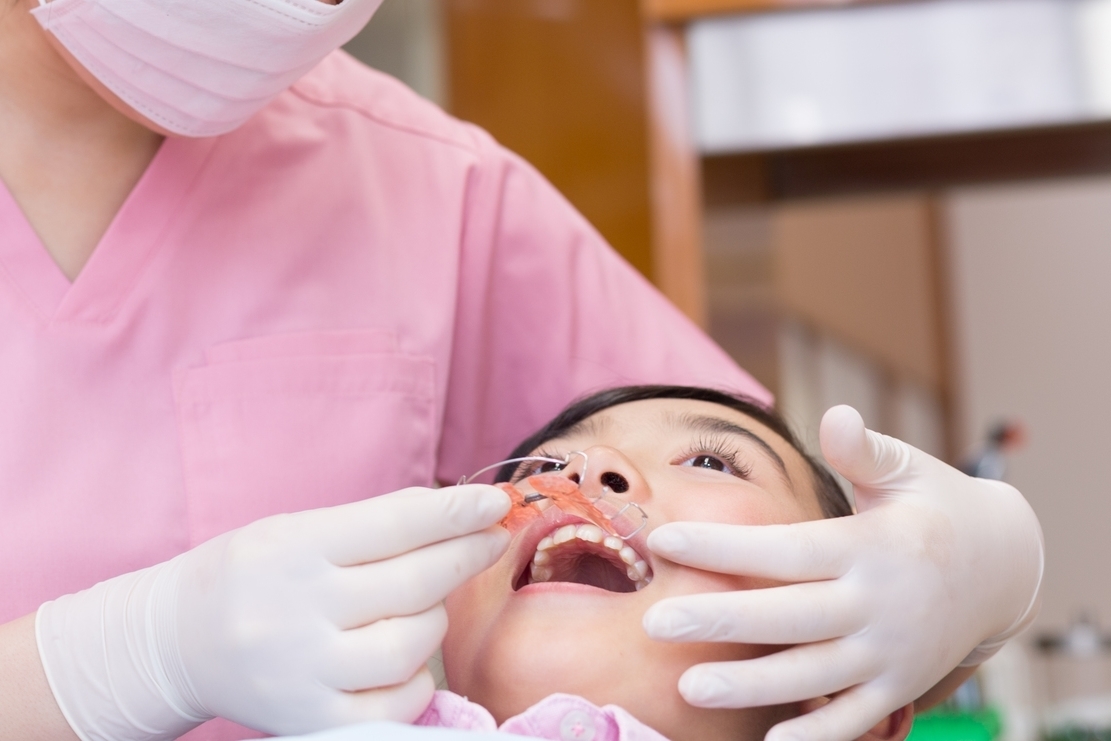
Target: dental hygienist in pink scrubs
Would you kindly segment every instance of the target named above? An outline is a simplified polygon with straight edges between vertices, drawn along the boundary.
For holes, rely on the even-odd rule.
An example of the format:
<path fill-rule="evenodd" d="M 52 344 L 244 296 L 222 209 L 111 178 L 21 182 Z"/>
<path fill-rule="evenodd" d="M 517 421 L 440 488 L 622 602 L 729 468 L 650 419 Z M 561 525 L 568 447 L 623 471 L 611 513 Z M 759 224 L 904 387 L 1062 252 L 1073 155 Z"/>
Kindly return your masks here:
<path fill-rule="evenodd" d="M 373 15 L 377 0 L 50 0 L 0 1 L 0 739 L 165 740 L 191 731 L 207 740 L 246 735 L 228 721 L 269 733 L 305 732 L 373 719 L 408 721 L 421 714 L 434 688 L 424 665 L 445 631 L 444 595 L 498 558 L 508 539 L 496 525 L 509 505 L 501 491 L 481 485 L 429 490 L 492 461 L 580 393 L 610 384 L 679 382 L 768 395 L 632 271 L 536 172 L 476 128 L 452 119 L 399 84 L 335 51 Z M 1041 547 L 1037 522 L 1016 491 L 964 477 L 914 450 L 881 445 L 854 426 L 823 429 L 827 458 L 856 484 L 861 517 L 781 528 L 708 530 L 680 523 L 657 530 L 651 545 L 658 555 L 686 564 L 795 582 L 772 590 L 680 598 L 649 610 L 644 627 L 654 638 L 802 644 L 758 661 L 693 667 L 680 687 L 693 704 L 743 706 L 842 693 L 826 706 L 776 732 L 839 741 L 910 700 L 945 688 L 1030 620 L 1040 579 Z"/>

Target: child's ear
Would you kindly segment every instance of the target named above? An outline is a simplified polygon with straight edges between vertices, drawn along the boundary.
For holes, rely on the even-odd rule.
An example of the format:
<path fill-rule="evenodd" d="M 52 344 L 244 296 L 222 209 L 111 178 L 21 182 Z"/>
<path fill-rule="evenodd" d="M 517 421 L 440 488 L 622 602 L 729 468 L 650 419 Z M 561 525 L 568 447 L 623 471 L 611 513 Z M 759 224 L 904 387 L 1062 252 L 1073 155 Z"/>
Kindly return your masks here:
<path fill-rule="evenodd" d="M 856 741 L 904 741 L 909 734 L 913 723 L 914 712 L 913 704 L 909 704 L 888 715 Z M 800 713 L 805 713 L 813 711 L 829 702 L 828 698 L 823 697 L 799 703 Z"/>

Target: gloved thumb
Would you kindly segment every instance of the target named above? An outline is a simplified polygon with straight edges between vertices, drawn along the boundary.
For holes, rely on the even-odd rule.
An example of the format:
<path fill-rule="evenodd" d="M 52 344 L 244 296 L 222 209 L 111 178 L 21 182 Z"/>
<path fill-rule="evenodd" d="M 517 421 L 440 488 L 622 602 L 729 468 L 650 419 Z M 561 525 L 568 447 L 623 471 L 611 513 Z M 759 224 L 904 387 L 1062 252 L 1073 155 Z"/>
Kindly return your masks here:
<path fill-rule="evenodd" d="M 877 489 L 895 483 L 909 471 L 914 450 L 903 442 L 867 429 L 860 414 L 852 406 L 840 405 L 828 410 L 823 417 L 820 428 L 820 443 L 823 455 L 832 467 L 859 489 Z"/>

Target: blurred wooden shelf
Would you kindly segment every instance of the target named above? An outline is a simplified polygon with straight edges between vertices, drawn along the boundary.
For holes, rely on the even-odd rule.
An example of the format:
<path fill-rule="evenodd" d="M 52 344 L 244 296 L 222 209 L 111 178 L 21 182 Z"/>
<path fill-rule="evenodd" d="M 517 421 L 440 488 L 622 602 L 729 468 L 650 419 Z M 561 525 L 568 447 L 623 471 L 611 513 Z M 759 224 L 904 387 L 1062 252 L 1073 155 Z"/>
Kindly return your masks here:
<path fill-rule="evenodd" d="M 732 13 L 761 12 L 854 5 L 877 0 L 642 0 L 642 12 L 645 18 L 652 22 L 680 23 L 690 21 L 700 17 Z"/>
<path fill-rule="evenodd" d="M 1111 120 L 1021 129 L 973 132 L 918 138 L 897 139 L 753 153 L 704 156 L 701 161 L 703 203 L 708 207 L 725 208 L 747 204 L 855 194 L 934 190 L 972 184 L 1111 174 Z"/>

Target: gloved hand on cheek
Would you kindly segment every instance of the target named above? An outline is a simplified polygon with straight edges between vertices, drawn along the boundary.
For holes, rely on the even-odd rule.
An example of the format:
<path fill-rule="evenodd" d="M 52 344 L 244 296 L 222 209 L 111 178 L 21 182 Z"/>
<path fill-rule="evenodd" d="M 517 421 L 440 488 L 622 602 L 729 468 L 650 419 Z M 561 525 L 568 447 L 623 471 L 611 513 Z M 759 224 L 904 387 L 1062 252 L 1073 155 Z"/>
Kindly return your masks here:
<path fill-rule="evenodd" d="M 716 641 L 793 646 L 784 651 L 749 661 L 698 665 L 685 672 L 679 688 L 686 701 L 702 707 L 749 707 L 797 702 L 820 696 L 834 696 L 831 702 L 771 729 L 769 740 L 852 741 L 894 710 L 918 699 L 958 667 L 980 663 L 1031 623 L 1036 614 L 1045 550 L 1038 520 L 1018 490 L 1001 482 L 975 479 L 898 440 L 866 430 L 857 411 L 839 406 L 826 413 L 821 426 L 822 451 L 832 467 L 854 484 L 858 515 L 796 524 L 754 527 L 679 522 L 661 527 L 649 537 L 649 546 L 659 555 L 695 568 L 789 582 L 786 586 L 750 591 L 687 596 L 661 601 L 646 613 L 643 625 L 651 637 L 669 641 Z"/>

